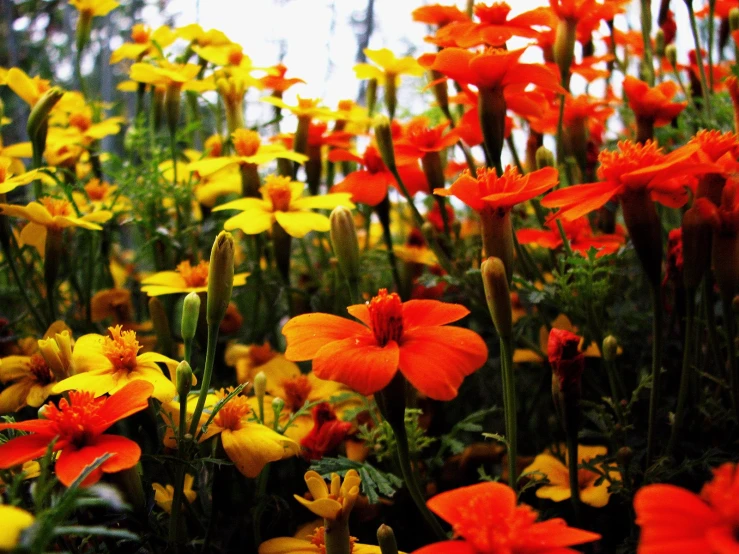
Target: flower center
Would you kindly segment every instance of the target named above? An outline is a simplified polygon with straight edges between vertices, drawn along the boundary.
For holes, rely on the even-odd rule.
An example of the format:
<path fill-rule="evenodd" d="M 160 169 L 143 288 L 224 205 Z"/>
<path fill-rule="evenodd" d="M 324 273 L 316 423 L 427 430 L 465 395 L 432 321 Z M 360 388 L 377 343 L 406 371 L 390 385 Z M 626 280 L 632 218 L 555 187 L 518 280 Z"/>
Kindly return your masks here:
<path fill-rule="evenodd" d="M 59 216 L 67 216 L 72 214 L 72 209 L 70 204 L 67 200 L 48 197 L 44 197 L 39 200 L 52 217 Z"/>
<path fill-rule="evenodd" d="M 692 144 L 698 143 L 705 154 L 714 162 L 730 151 L 736 154 L 739 149 L 739 138 L 736 133 L 728 132 L 722 133 L 716 130 L 701 130 L 688 142 Z"/>
<path fill-rule="evenodd" d="M 92 392 L 69 391 L 69 401 L 64 398 L 60 400 L 58 408 L 51 403 L 47 404 L 43 412 L 46 419 L 54 423 L 61 441 L 72 443 L 79 448 L 86 445 L 95 436 L 94 429 L 101 421 L 97 411 L 104 404 L 105 398 L 95 399 Z"/>
<path fill-rule="evenodd" d="M 477 178 L 480 196 L 481 198 L 491 194 L 515 190 L 519 182 L 523 178 L 515 167 L 511 166 L 507 166 L 500 178 L 494 168 L 478 168 L 477 173 Z"/>
<path fill-rule="evenodd" d="M 475 15 L 480 19 L 482 23 L 500 25 L 505 24 L 511 8 L 506 2 L 495 2 L 489 6 L 482 4 L 475 5 L 474 10 Z"/>
<path fill-rule="evenodd" d="M 0 183 L 1 183 L 5 182 L 8 178 L 9 176 L 8 167 L 1 163 L 0 161 Z"/>
<path fill-rule="evenodd" d="M 266 363 L 275 357 L 275 354 L 270 345 L 267 341 L 264 345 L 254 345 L 249 348 L 249 352 L 248 354 L 253 366 L 260 366 Z"/>
<path fill-rule="evenodd" d="M 527 506 L 517 506 L 514 512 L 506 517 L 501 517 L 502 514 L 490 511 L 491 498 L 483 496 L 472 499 L 465 505 L 456 507 L 459 513 L 459 520 L 453 527 L 455 535 L 461 536 L 474 545 L 476 551 L 487 553 L 495 553 L 512 552 L 520 538 L 526 536 L 526 528 L 533 524 L 537 516 L 536 512 Z"/>
<path fill-rule="evenodd" d="M 372 330 L 376 340 L 380 346 L 384 346 L 391 341 L 399 342 L 403 332 L 402 303 L 399 296 L 395 293 L 388 294 L 387 289 L 380 289 L 377 296 L 373 297 L 367 304 L 370 317 Z"/>
<path fill-rule="evenodd" d="M 289 211 L 292 195 L 290 184 L 291 181 L 289 177 L 281 176 L 268 176 L 264 185 L 268 196 L 273 206 L 273 211 Z"/>
<path fill-rule="evenodd" d="M 304 98 L 298 97 L 298 107 L 302 110 L 307 110 L 317 108 L 319 101 L 318 99 L 314 99 Z"/>
<path fill-rule="evenodd" d="M 148 26 L 141 24 L 137 24 L 133 26 L 131 33 L 131 37 L 134 43 L 139 44 L 147 44 L 149 41 L 151 30 Z"/>
<path fill-rule="evenodd" d="M 313 534 L 308 536 L 310 543 L 318 548 L 318 554 L 326 554 L 325 537 L 325 529 L 322 525 L 321 527 L 316 528 Z M 356 537 L 350 537 L 350 547 L 349 552 L 352 553 L 354 552 L 354 546 L 357 541 Z"/>
<path fill-rule="evenodd" d="M 428 122 L 424 117 L 414 119 L 409 123 L 406 132 L 407 137 L 410 143 L 419 148 L 433 148 L 440 140 L 442 132 L 442 128 L 432 128 L 428 127 Z"/>
<path fill-rule="evenodd" d="M 602 151 L 597 158 L 600 164 L 597 174 L 599 180 L 604 181 L 619 182 L 622 175 L 659 163 L 663 160 L 664 154 L 655 141 L 649 140 L 642 144 L 629 141 L 618 142 L 618 151 Z"/>
<path fill-rule="evenodd" d="M 69 115 L 69 124 L 83 132 L 87 131 L 91 127 L 92 123 L 91 117 L 87 113 L 83 112 L 74 112 Z"/>
<path fill-rule="evenodd" d="M 354 105 L 354 103 L 352 100 L 348 100 L 344 99 L 346 100 L 340 100 L 338 103 L 338 110 L 343 112 L 347 112 L 351 111 Z"/>
<path fill-rule="evenodd" d="M 229 401 L 226 405 L 222 407 L 214 419 L 215 423 L 223 429 L 238 430 L 241 426 L 242 418 L 249 414 L 250 410 L 247 397 L 236 396 Z"/>
<path fill-rule="evenodd" d="M 281 384 L 284 390 L 286 404 L 291 412 L 296 412 L 304 405 L 310 394 L 312 387 L 306 375 L 299 375 L 282 381 Z"/>
<path fill-rule="evenodd" d="M 228 65 L 239 66 L 243 60 L 244 56 L 243 51 L 241 47 L 237 45 L 233 45 L 228 52 Z"/>
<path fill-rule="evenodd" d="M 136 334 L 134 330 L 123 331 L 121 325 L 108 328 L 110 336 L 103 338 L 103 353 L 110 361 L 117 370 L 122 370 L 131 371 L 137 367 L 137 353 L 142 348 L 136 338 Z"/>
<path fill-rule="evenodd" d="M 208 157 L 220 157 L 222 154 L 223 143 L 222 139 L 220 135 L 212 135 L 205 141 L 204 145 L 204 149 Z"/>
<path fill-rule="evenodd" d="M 374 174 L 387 171 L 386 167 L 377 149 L 372 146 L 368 146 L 365 151 L 363 157 L 363 163 L 369 173 Z"/>
<path fill-rule="evenodd" d="M 88 197 L 90 200 L 101 201 L 106 197 L 110 190 L 110 186 L 108 183 L 100 181 L 99 179 L 91 179 L 84 187 Z"/>
<path fill-rule="evenodd" d="M 244 129 L 237 129 L 232 135 L 232 140 L 235 152 L 240 156 L 246 157 L 255 155 L 258 151 L 261 144 L 261 140 L 259 134 L 255 131 Z"/>
<path fill-rule="evenodd" d="M 189 288 L 195 288 L 207 286 L 208 282 L 209 268 L 209 262 L 205 260 L 200 261 L 196 266 L 192 267 L 189 261 L 185 260 L 178 265 L 176 269 L 180 274 Z"/>
<path fill-rule="evenodd" d="M 36 382 L 42 385 L 46 385 L 54 381 L 54 377 L 44 358 L 41 354 L 33 354 L 30 359 L 28 364 L 30 373 L 32 374 Z"/>

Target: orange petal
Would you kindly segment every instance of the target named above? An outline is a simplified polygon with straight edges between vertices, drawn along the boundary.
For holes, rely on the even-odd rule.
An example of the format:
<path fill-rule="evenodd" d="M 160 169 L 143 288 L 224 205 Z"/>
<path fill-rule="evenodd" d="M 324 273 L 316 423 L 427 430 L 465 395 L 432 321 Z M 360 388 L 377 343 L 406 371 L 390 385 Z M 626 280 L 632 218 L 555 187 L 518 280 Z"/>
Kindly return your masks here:
<path fill-rule="evenodd" d="M 124 437 L 113 435 L 102 435 L 96 439 L 94 444 L 86 445 L 78 449 L 71 447 L 64 448 L 56 463 L 55 472 L 60 481 L 67 486 L 71 485 L 85 469 L 97 459 L 106 454 L 113 454 L 110 458 L 88 476 L 81 485 L 88 486 L 98 482 L 103 472 L 115 472 L 132 467 L 138 462 L 141 454 L 140 447 L 133 441 Z"/>
<path fill-rule="evenodd" d="M 408 331 L 417 327 L 440 326 L 456 321 L 464 317 L 470 313 L 467 308 L 459 304 L 446 303 L 434 300 L 410 300 L 402 304 L 403 324 L 404 331 Z"/>
<path fill-rule="evenodd" d="M 363 337 L 372 334 L 368 328 L 351 320 L 328 314 L 315 313 L 302 315 L 293 318 L 283 327 L 282 332 L 287 340 L 286 359 L 293 361 L 303 361 L 315 358 L 319 350 L 329 343 L 345 339 L 354 336 Z"/>
<path fill-rule="evenodd" d="M 10 440 L 0 446 L 0 469 L 6 469 L 42 457 L 47 451 L 50 441 L 50 435 L 33 434 L 35 435 L 23 435 Z M 61 447 L 58 442 L 53 450 L 57 450 Z"/>
<path fill-rule="evenodd" d="M 511 517 L 515 509 L 516 503 L 516 494 L 512 489 L 503 483 L 493 482 L 485 482 L 452 490 L 437 495 L 426 502 L 429 509 L 453 526 L 469 527 L 479 526 L 480 520 L 475 513 L 469 510 L 470 505 L 486 506 L 489 513 L 484 519 L 492 518 L 493 514 L 498 518 L 503 521 Z"/>
<path fill-rule="evenodd" d="M 373 335 L 357 336 L 331 342 L 319 350 L 313 362 L 313 371 L 316 376 L 322 379 L 336 381 L 344 384 L 361 394 L 368 395 L 375 393 L 383 389 L 392 379 L 397 371 L 399 358 L 399 350 L 397 344 L 393 341 L 388 342 L 384 347 L 377 345 Z"/>
<path fill-rule="evenodd" d="M 412 554 L 477 554 L 478 552 L 471 544 L 464 541 L 446 541 L 426 546 L 413 552 Z"/>
<path fill-rule="evenodd" d="M 102 433 L 114 423 L 148 407 L 148 400 L 152 395 L 154 391 L 154 386 L 151 382 L 139 379 L 131 382 L 106 399 L 104 404 L 98 413 L 102 422 L 94 428 L 96 433 Z"/>
<path fill-rule="evenodd" d="M 418 327 L 409 331 L 405 331 L 401 340 L 399 366 L 402 373 L 418 391 L 435 400 L 449 400 L 455 397 L 463 379 L 481 367 L 487 359 L 488 355 L 487 347 L 479 335 L 470 330 L 457 327 Z"/>

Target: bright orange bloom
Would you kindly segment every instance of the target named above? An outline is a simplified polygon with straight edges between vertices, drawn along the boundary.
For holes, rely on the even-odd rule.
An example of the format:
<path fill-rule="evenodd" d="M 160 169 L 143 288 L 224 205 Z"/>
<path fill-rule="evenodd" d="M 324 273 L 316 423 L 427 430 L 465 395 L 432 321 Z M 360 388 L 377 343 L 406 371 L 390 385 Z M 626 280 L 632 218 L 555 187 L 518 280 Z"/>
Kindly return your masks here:
<path fill-rule="evenodd" d="M 349 174 L 331 189 L 331 193 L 340 192 L 351 193 L 354 202 L 375 206 L 381 202 L 387 195 L 389 186 L 397 187 L 396 181 L 392 173 L 388 170 L 375 146 L 370 145 L 366 148 L 362 157 L 345 150 L 338 149 L 330 151 L 328 157 L 329 161 L 334 162 L 350 161 L 359 164 L 364 167 Z M 416 162 L 412 164 L 399 166 L 398 171 L 408 191 L 412 195 L 422 191 L 429 191 L 425 176 Z"/>
<path fill-rule="evenodd" d="M 401 165 L 415 162 L 423 157 L 428 152 L 439 152 L 455 144 L 459 139 L 458 133 L 454 130 L 444 133 L 449 124 L 449 121 L 430 127 L 428 118 L 420 116 L 412 119 L 407 125 L 401 138 L 394 143 L 397 164 Z"/>
<path fill-rule="evenodd" d="M 584 255 L 593 247 L 597 250 L 597 258 L 615 252 L 625 243 L 625 234 L 622 228 L 618 229 L 621 233 L 595 235 L 587 218 L 583 217 L 572 221 L 563 221 L 563 227 L 566 235 L 574 252 Z M 519 244 L 534 244 L 540 247 L 554 250 L 561 247 L 563 243 L 561 236 L 555 222 L 551 221 L 547 224 L 548 229 L 519 229 L 516 234 Z"/>
<path fill-rule="evenodd" d="M 435 189 L 434 194 L 445 196 L 455 196 L 479 213 L 486 208 L 502 211 L 508 211 L 518 204 L 529 200 L 549 190 L 558 183 L 558 171 L 554 168 L 545 168 L 523 175 L 519 174 L 517 169 L 512 166 L 507 166 L 502 176 L 498 177 L 494 169 L 479 168 L 476 179 L 467 171 L 460 177 L 447 189 Z"/>
<path fill-rule="evenodd" d="M 735 531 L 739 523 L 739 475 L 736 464 L 726 463 L 713 470 L 713 479 L 704 485 L 700 495 L 674 485 L 664 484 L 647 485 L 638 490 L 634 499 L 634 508 L 636 512 L 636 522 L 641 528 L 638 554 L 679 553 L 727 553 L 739 551 L 739 542 Z"/>
<path fill-rule="evenodd" d="M 550 193 L 542 201 L 542 205 L 551 208 L 560 208 L 555 217 L 571 221 L 605 205 L 610 200 L 626 193 L 647 190 L 652 200 L 670 207 L 679 207 L 685 204 L 688 198 L 684 180 L 691 175 L 710 171 L 713 165 L 697 163 L 693 160 L 693 155 L 698 149 L 698 145 L 687 145 L 666 155 L 653 141 L 647 140 L 644 145 L 628 141 L 618 142 L 618 151 L 602 151 L 598 158 L 600 165 L 597 175 L 601 182 L 573 186 Z"/>
<path fill-rule="evenodd" d="M 631 76 L 626 76 L 623 83 L 623 87 L 629 106 L 638 118 L 643 118 L 652 120 L 656 126 L 663 126 L 669 123 L 687 106 L 687 102 L 672 102 L 672 98 L 677 94 L 679 87 L 675 82 L 669 81 L 663 82 L 651 88 L 647 83 Z"/>
<path fill-rule="evenodd" d="M 535 25 L 547 25 L 551 19 L 550 15 L 542 8 L 537 8 L 509 18 L 511 7 L 505 2 L 493 2 L 489 6 L 481 3 L 474 6 L 474 13 L 478 18 L 480 22 L 462 21 L 442 27 L 429 42 L 444 46 L 454 45 L 463 48 L 468 48 L 485 44 L 497 47 L 504 46 L 507 41 L 514 37 L 535 38 L 540 34 L 531 27 Z"/>
<path fill-rule="evenodd" d="M 469 312 L 464 306 L 429 300 L 413 300 L 403 303 L 396 293 L 388 294 L 384 288 L 368 303 L 348 307 L 348 312 L 362 324 L 333 315 L 317 313 L 296 316 L 282 328 L 288 344 L 285 356 L 292 361 L 313 360 L 313 372 L 320 378 L 340 382 L 365 395 L 376 393 L 389 384 L 398 370 L 423 394 L 436 400 L 449 400 L 455 397 L 463 379 L 481 367 L 487 359 L 487 348 L 481 337 L 471 330 L 445 325 L 465 317 Z"/>
<path fill-rule="evenodd" d="M 516 494 L 508 485 L 497 482 L 486 482 L 445 492 L 430 499 L 427 504 L 432 511 L 451 524 L 456 536 L 462 537 L 463 541 L 445 541 L 416 550 L 413 554 L 576 554 L 576 550 L 566 547 L 600 540 L 600 535 L 584 530 L 568 527 L 563 519 L 558 518 L 537 522 L 538 512 L 526 505 L 517 505 Z"/>
<path fill-rule="evenodd" d="M 272 90 L 276 92 L 281 93 L 285 91 L 294 85 L 300 83 L 305 83 L 304 80 L 297 78 L 284 78 L 288 68 L 282 64 L 278 64 L 271 68 L 274 74 L 269 74 L 259 79 L 264 88 Z"/>
<path fill-rule="evenodd" d="M 414 21 L 425 23 L 429 25 L 435 25 L 439 28 L 455 21 L 465 21 L 469 20 L 466 14 L 453 5 L 450 6 L 437 4 L 418 7 L 411 14 Z"/>
<path fill-rule="evenodd" d="M 94 399 L 94 393 L 73 391 L 69 392 L 69 401 L 63 398 L 59 403 L 58 408 L 51 403 L 47 404 L 43 413 L 44 419 L 0 424 L 0 430 L 13 429 L 32 433 L 14 438 L 0 446 L 0 469 L 6 469 L 43 456 L 54 438 L 53 451 L 62 451 L 56 461 L 55 472 L 59 480 L 67 486 L 71 485 L 86 467 L 105 454 L 113 455 L 87 477 L 83 485 L 88 486 L 98 482 L 103 473 L 114 473 L 133 467 L 139 460 L 142 451 L 135 442 L 125 437 L 103 433 L 116 422 L 146 408 L 154 387 L 146 381 L 138 380 L 128 384 L 110 397 Z"/>

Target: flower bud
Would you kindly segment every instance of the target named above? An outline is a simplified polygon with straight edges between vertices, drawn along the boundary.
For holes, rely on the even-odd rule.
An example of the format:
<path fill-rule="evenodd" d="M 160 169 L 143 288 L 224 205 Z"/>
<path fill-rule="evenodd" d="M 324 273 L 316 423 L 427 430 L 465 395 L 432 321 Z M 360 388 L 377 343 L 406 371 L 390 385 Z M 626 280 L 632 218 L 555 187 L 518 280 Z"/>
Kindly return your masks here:
<path fill-rule="evenodd" d="M 501 337 L 508 338 L 512 337 L 512 310 L 506 269 L 501 259 L 494 257 L 489 257 L 481 264 L 481 270 L 486 299 L 491 316 L 497 332 Z"/>
<path fill-rule="evenodd" d="M 350 210 L 342 206 L 338 206 L 331 212 L 330 219 L 330 237 L 332 246 L 342 272 L 347 280 L 351 282 L 357 282 L 359 279 L 359 247 L 356 229 L 353 217 Z"/>
<path fill-rule="evenodd" d="M 391 126 L 391 121 L 385 116 L 379 115 L 374 118 L 373 125 L 377 147 L 383 161 L 386 167 L 391 170 L 396 167 L 395 157 Z"/>
<path fill-rule="evenodd" d="M 46 137 L 48 130 L 48 116 L 53 108 L 63 96 L 64 92 L 59 87 L 52 87 L 44 93 L 31 110 L 27 123 L 27 133 L 35 151 L 39 153 L 43 153 L 46 143 Z"/>
<path fill-rule="evenodd" d="M 731 32 L 739 30 L 739 8 L 733 6 L 729 12 L 729 22 Z"/>
<path fill-rule="evenodd" d="M 69 332 L 65 330 L 60 333 L 56 333 L 54 337 L 38 340 L 38 344 L 39 350 L 47 365 L 54 374 L 57 380 L 61 380 L 71 375 L 72 359 L 72 344 Z"/>
<path fill-rule="evenodd" d="M 576 39 L 576 34 L 577 20 L 567 18 L 565 19 L 560 19 L 557 25 L 553 52 L 555 61 L 559 68 L 563 84 L 569 82 L 570 68 L 574 58 L 574 51 Z"/>
<path fill-rule="evenodd" d="M 602 347 L 602 356 L 605 361 L 613 361 L 616 359 L 618 348 L 618 340 L 613 335 L 609 335 L 603 340 Z"/>
<path fill-rule="evenodd" d="M 393 529 L 387 525 L 383 524 L 378 529 L 377 534 L 378 544 L 382 554 L 398 554 L 398 548 Z"/>
<path fill-rule="evenodd" d="M 541 169 L 547 167 L 555 167 L 555 162 L 553 153 L 549 149 L 544 146 L 540 146 L 536 151 L 535 158 L 536 156 L 536 163 L 537 169 Z"/>
<path fill-rule="evenodd" d="M 578 397 L 583 372 L 585 365 L 585 358 L 579 347 L 581 337 L 569 331 L 553 328 L 550 332 L 548 341 L 547 350 L 548 357 L 553 373 L 557 380 L 561 391 L 566 394 L 577 391 Z"/>
<path fill-rule="evenodd" d="M 206 323 L 210 326 L 219 325 L 226 313 L 231 296 L 233 284 L 234 266 L 234 243 L 232 235 L 225 231 L 221 231 L 215 240 L 211 252 L 209 268 Z"/>
<path fill-rule="evenodd" d="M 630 447 L 624 446 L 619 449 L 616 454 L 616 458 L 619 464 L 623 466 L 628 466 L 633 458 L 633 451 Z"/>
<path fill-rule="evenodd" d="M 265 373 L 263 371 L 259 371 L 254 378 L 253 389 L 255 397 L 260 398 L 264 398 L 266 391 L 267 378 Z"/>
<path fill-rule="evenodd" d="M 187 397 L 192 387 L 192 379 L 193 373 L 190 365 L 187 361 L 183 361 L 176 367 L 176 385 L 180 403 L 181 402 L 187 402 Z"/>
<path fill-rule="evenodd" d="M 197 292 L 190 292 L 185 298 L 183 302 L 181 325 L 181 332 L 182 338 L 186 341 L 193 340 L 196 334 L 197 327 L 201 306 L 201 299 Z"/>
<path fill-rule="evenodd" d="M 285 401 L 279 397 L 275 397 L 272 401 L 272 407 L 274 416 L 274 420 L 276 424 L 280 421 L 281 414 L 285 406 Z"/>
<path fill-rule="evenodd" d="M 665 47 L 665 57 L 673 68 L 676 67 L 677 61 L 677 50 L 675 44 L 670 44 Z"/>
<path fill-rule="evenodd" d="M 384 101 L 387 109 L 389 117 L 391 121 L 394 117 L 397 105 L 397 76 L 393 73 L 387 72 L 385 76 Z"/>
<path fill-rule="evenodd" d="M 665 41 L 665 34 L 662 28 L 657 30 L 655 40 L 655 55 L 660 58 L 664 57 L 666 44 Z"/>

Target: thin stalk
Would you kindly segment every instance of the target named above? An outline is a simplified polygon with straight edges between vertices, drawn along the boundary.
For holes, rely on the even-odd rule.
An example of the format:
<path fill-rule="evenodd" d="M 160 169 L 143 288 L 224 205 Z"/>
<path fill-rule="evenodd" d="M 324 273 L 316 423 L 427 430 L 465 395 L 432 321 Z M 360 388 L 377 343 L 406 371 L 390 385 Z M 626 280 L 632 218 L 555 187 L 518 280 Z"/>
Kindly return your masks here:
<path fill-rule="evenodd" d="M 702 288 L 702 295 L 703 312 L 705 319 L 709 345 L 720 375 L 725 369 L 725 363 L 722 357 L 719 345 L 719 339 L 712 300 L 713 297 L 712 282 L 707 274 L 703 281 Z"/>
<path fill-rule="evenodd" d="M 689 288 L 686 292 L 687 301 L 686 304 L 686 320 L 684 342 L 683 356 L 679 389 L 674 421 L 667 450 L 668 454 L 673 454 L 684 419 L 691 377 L 691 343 L 693 339 L 693 333 L 695 317 L 695 291 Z"/>
<path fill-rule="evenodd" d="M 0 240 L 2 246 L 4 257 L 18 286 L 18 289 L 34 319 L 41 333 L 48 327 L 44 322 L 42 317 L 33 304 L 28 294 L 26 287 L 26 283 L 21 279 L 13 256 L 10 247 L 9 241 L 4 240 Z M 3 216 L 0 220 L 0 224 L 4 228 L 0 229 L 0 233 L 6 233 L 7 229 Z"/>
<path fill-rule="evenodd" d="M 650 393 L 650 398 L 648 420 L 647 447 L 646 454 L 646 468 L 647 470 L 650 466 L 654 456 L 655 446 L 655 440 L 661 376 L 662 332 L 662 327 L 663 311 L 660 299 L 660 284 L 651 286 L 653 310 L 653 341 L 651 374 L 652 378 L 652 387 Z"/>
<path fill-rule="evenodd" d="M 739 420 L 739 368 L 737 364 L 736 353 L 735 335 L 736 335 L 733 309 L 732 308 L 732 302 L 733 296 L 727 295 L 722 295 L 723 313 L 727 344 L 727 350 L 729 373 L 729 381 L 731 389 L 731 394 L 732 404 L 737 420 Z"/>
<path fill-rule="evenodd" d="M 708 59 L 708 66 L 709 70 L 708 81 L 710 93 L 713 94 L 714 90 L 713 60 L 714 38 L 715 12 L 716 0 L 709 0 L 708 2 L 709 12 L 707 25 L 708 43 L 707 53 Z"/>
<path fill-rule="evenodd" d="M 704 103 L 703 108 L 708 119 L 712 119 L 713 117 L 710 99 L 710 92 L 701 53 L 701 47 L 700 38 L 695 15 L 691 0 L 686 0 L 690 21 L 692 34 L 694 39 L 696 56 Z"/>
<path fill-rule="evenodd" d="M 641 26 L 644 50 L 643 58 L 646 71 L 646 80 L 650 87 L 653 87 L 655 83 L 655 77 L 651 37 L 652 23 L 651 0 L 640 0 L 641 10 Z"/>
<path fill-rule="evenodd" d="M 560 219 L 555 219 L 558 230 L 563 242 L 563 247 L 565 251 L 568 256 L 573 256 L 573 251 L 571 247 L 569 239 L 567 236 L 562 223 Z"/>
<path fill-rule="evenodd" d="M 86 299 L 86 316 L 88 324 L 92 324 L 92 306 L 91 301 L 93 294 L 94 269 L 95 269 L 94 263 L 95 241 L 95 233 L 89 233 L 88 254 L 88 264 L 86 278 L 87 282 L 85 283 Z"/>
<path fill-rule="evenodd" d="M 213 325 L 208 325 L 208 334 L 204 372 L 199 395 L 197 403 L 194 411 L 190 428 L 190 434 L 195 436 L 199 423 L 200 419 L 205 403 L 212 377 L 215 358 L 216 346 L 219 330 L 219 324 Z"/>
<path fill-rule="evenodd" d="M 576 523 L 580 526 L 581 518 L 581 506 L 580 491 L 578 475 L 578 467 L 579 463 L 578 456 L 578 444 L 576 432 L 568 432 L 566 440 L 567 446 L 567 454 L 569 481 L 571 495 L 571 499 Z"/>
<path fill-rule="evenodd" d="M 501 371 L 503 384 L 505 425 L 506 431 L 506 438 L 508 445 L 508 454 L 509 484 L 515 491 L 517 483 L 517 418 L 516 395 L 515 378 L 513 370 L 513 348 L 511 337 L 501 337 L 500 338 L 501 362 Z"/>

